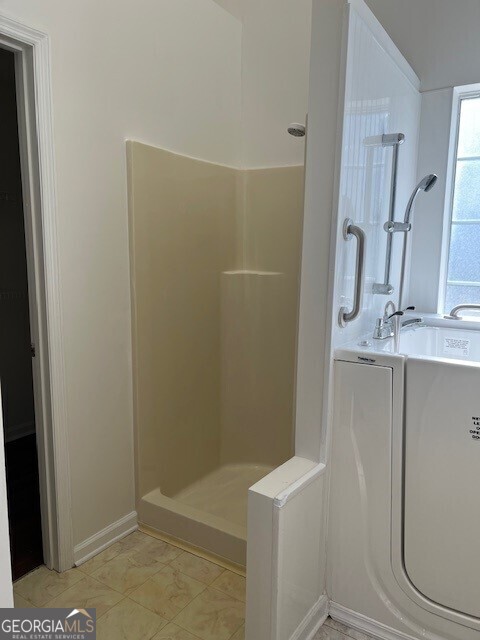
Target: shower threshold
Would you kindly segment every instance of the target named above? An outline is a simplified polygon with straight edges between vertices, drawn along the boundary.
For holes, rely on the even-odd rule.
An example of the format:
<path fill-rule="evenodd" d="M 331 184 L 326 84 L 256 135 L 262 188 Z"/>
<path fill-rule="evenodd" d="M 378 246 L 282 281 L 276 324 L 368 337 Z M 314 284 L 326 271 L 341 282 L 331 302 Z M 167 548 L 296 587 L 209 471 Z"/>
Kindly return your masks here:
<path fill-rule="evenodd" d="M 220 467 L 201 478 L 170 497 L 163 495 L 160 488 L 156 488 L 141 499 L 139 507 L 139 519 L 141 523 L 241 565 L 245 566 L 246 554 L 248 489 L 275 468 L 267 465 L 243 464 L 229 464 Z"/>

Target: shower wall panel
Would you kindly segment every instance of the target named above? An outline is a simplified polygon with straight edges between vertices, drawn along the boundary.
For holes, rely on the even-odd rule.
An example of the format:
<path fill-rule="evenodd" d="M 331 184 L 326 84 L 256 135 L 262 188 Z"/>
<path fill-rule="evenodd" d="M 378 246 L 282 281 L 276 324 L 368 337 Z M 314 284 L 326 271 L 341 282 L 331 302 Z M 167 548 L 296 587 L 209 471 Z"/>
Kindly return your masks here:
<path fill-rule="evenodd" d="M 246 271 L 222 273 L 222 306 L 221 310 L 222 338 L 222 369 L 221 384 L 222 434 L 221 457 L 222 464 L 251 462 L 276 467 L 292 456 L 293 389 L 295 330 L 288 321 L 289 292 L 286 278 L 283 273 Z"/>
<path fill-rule="evenodd" d="M 333 310 L 334 342 L 337 346 L 373 331 L 376 319 L 382 315 L 385 304 L 390 298 L 398 303 L 399 280 L 403 234 L 396 234 L 393 238 L 392 264 L 390 282 L 394 289 L 392 296 L 373 294 L 373 284 L 384 282 L 387 235 L 382 225 L 388 220 L 391 189 L 392 147 L 382 147 L 382 134 L 404 133 L 406 141 L 400 146 L 395 207 L 395 220 L 402 221 L 409 196 L 416 181 L 416 166 L 421 103 L 418 80 L 406 63 L 395 51 L 384 46 L 381 28 L 352 9 L 349 26 L 341 164 L 340 171 L 340 195 L 338 211 L 334 306 Z M 337 321 L 339 309 L 343 306 L 352 307 L 355 278 L 355 241 L 346 242 L 343 237 L 343 223 L 348 217 L 364 229 L 367 236 L 363 309 L 358 319 L 349 324 L 346 329 L 340 329 Z"/>
<path fill-rule="evenodd" d="M 230 512 L 218 494 L 205 499 L 205 486 L 215 492 L 216 478 L 226 474 L 252 477 L 251 484 L 293 455 L 293 410 L 298 298 L 303 209 L 303 167 L 243 171 L 199 161 L 134 142 L 128 142 L 132 290 L 137 478 L 138 498 L 171 509 L 176 502 L 190 504 L 195 499 L 205 502 L 205 522 L 212 526 L 212 510 Z M 234 524 L 246 533 L 246 489 Z"/>
<path fill-rule="evenodd" d="M 130 186 L 132 285 L 134 300 L 134 325 L 133 329 L 138 490 L 140 496 L 159 486 L 166 495 L 173 495 L 219 466 L 221 433 L 220 414 L 220 273 L 235 266 L 236 171 L 232 169 L 195 160 L 130 141 L 128 148 Z"/>
<path fill-rule="evenodd" d="M 222 441 L 221 456 L 222 462 L 254 462 L 277 467 L 293 455 L 293 409 L 300 261 L 302 235 L 304 171 L 303 166 L 261 170 L 250 170 L 243 172 L 244 185 L 243 240 L 243 270 L 222 274 Z"/>

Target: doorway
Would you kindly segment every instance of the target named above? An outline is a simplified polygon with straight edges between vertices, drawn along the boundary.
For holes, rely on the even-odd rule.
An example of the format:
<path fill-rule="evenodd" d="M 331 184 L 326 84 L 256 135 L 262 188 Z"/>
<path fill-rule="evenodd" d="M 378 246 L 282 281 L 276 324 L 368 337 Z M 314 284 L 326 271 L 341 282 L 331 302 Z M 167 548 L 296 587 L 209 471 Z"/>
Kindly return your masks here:
<path fill-rule="evenodd" d="M 21 187 L 23 211 L 23 251 L 28 282 L 29 331 L 33 345 L 27 340 L 33 390 L 35 434 L 29 433 L 32 441 L 36 440 L 36 451 L 30 446 L 30 462 L 24 450 L 18 454 L 24 466 L 34 471 L 38 484 L 43 554 L 43 564 L 62 573 L 74 565 L 74 547 L 68 437 L 67 394 L 64 355 L 64 337 L 59 258 L 55 159 L 53 133 L 53 111 L 50 42 L 47 34 L 0 14 L 0 52 L 13 55 L 17 122 L 17 147 L 21 170 Z M 7 536 L 8 512 L 6 490 L 6 466 L 1 459 L 2 449 L 0 458 L 0 602 L 11 603 L 11 572 L 7 569 L 10 558 Z"/>
<path fill-rule="evenodd" d="M 0 174 L 0 376 L 2 391 L 2 406 L 6 470 L 11 562 L 13 578 L 17 579 L 43 563 L 42 531 L 32 359 L 35 355 L 30 322 L 29 285 L 23 199 L 15 68 L 15 53 L 0 49 Z"/>

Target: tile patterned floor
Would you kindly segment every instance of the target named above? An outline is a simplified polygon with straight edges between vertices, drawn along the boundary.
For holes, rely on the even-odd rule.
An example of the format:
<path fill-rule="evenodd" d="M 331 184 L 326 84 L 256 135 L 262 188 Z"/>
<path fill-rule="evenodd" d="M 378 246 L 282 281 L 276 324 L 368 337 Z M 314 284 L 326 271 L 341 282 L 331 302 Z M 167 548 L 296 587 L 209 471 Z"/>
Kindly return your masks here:
<path fill-rule="evenodd" d="M 322 628 L 318 631 L 313 640 L 374 640 L 372 637 L 360 632 L 354 630 L 341 623 L 338 622 L 328 617 Z"/>
<path fill-rule="evenodd" d="M 141 532 L 137 531 L 114 545 L 79 567 L 60 574 L 41 567 L 14 584 L 15 607 L 61 607 L 84 608 L 95 607 L 97 611 L 97 640 L 244 640 L 245 592 L 245 578 L 215 564 Z M 313 640 L 374 640 L 367 636 L 329 618 Z"/>
<path fill-rule="evenodd" d="M 60 574 L 41 567 L 14 584 L 15 607 L 41 607 L 48 606 L 80 608 L 97 607 L 97 640 L 244 640 L 245 592 L 245 578 L 204 559 L 141 532 L 135 532 L 78 568 Z"/>

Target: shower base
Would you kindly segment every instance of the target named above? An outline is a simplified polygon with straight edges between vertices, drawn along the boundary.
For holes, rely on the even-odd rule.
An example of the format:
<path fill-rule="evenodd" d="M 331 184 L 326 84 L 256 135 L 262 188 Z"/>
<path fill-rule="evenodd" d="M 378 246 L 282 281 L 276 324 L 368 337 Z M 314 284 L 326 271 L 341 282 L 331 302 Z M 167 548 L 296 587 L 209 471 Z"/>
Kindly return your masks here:
<path fill-rule="evenodd" d="M 244 566 L 246 561 L 247 515 L 247 500 L 249 488 L 272 471 L 274 467 L 264 465 L 244 464 L 228 464 L 217 469 L 170 497 L 163 495 L 158 487 L 141 498 L 138 511 L 139 519 L 141 523 L 233 562 Z"/>

